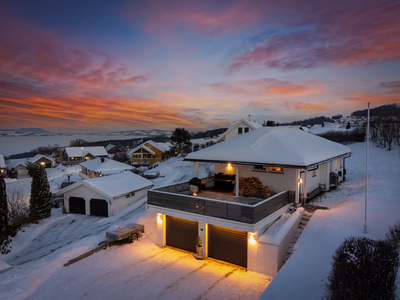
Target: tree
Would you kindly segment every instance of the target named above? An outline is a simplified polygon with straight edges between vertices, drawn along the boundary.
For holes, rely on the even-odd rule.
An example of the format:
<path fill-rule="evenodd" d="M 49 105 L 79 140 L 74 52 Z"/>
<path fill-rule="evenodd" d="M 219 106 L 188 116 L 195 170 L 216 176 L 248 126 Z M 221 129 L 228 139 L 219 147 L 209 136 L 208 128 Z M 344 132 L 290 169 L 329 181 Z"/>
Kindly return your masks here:
<path fill-rule="evenodd" d="M 51 202 L 51 197 L 50 186 L 48 181 L 46 172 L 44 167 L 37 165 L 34 174 L 32 178 L 31 188 L 30 209 L 30 216 L 36 219 L 41 219 L 50 217 L 52 205 Z"/>
<path fill-rule="evenodd" d="M 6 186 L 5 181 L 1 173 L 0 176 L 0 253 L 5 254 L 9 253 L 11 250 L 11 229 L 8 222 L 8 207 L 6 191 Z"/>
<path fill-rule="evenodd" d="M 191 145 L 190 138 L 191 140 L 191 135 L 188 131 L 183 128 L 176 128 L 172 134 L 171 139 L 171 140 L 174 145 L 178 147 L 178 149 L 177 149 L 179 153 L 182 151 L 182 145 L 190 146 Z"/>
<path fill-rule="evenodd" d="M 351 127 L 349 120 L 346 126 L 346 129 L 350 129 Z"/>

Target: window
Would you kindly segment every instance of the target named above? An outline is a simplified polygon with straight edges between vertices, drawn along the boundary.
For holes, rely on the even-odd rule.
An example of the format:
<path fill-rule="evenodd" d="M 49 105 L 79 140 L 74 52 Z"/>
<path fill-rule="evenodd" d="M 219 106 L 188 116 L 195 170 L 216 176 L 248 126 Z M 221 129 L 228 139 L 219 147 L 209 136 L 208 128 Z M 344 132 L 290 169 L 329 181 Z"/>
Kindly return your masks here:
<path fill-rule="evenodd" d="M 141 158 L 141 154 L 132 154 L 132 158 Z"/>
<path fill-rule="evenodd" d="M 135 192 L 131 192 L 130 195 L 131 197 L 135 196 Z"/>
<path fill-rule="evenodd" d="M 269 170 L 270 168 L 270 172 L 283 172 L 283 168 L 281 167 L 270 167 Z"/>
<path fill-rule="evenodd" d="M 238 134 L 242 134 L 243 133 L 243 129 L 244 128 L 240 127 L 238 129 Z"/>
<path fill-rule="evenodd" d="M 254 170 L 266 171 L 266 166 L 262 165 L 254 165 Z"/>
<path fill-rule="evenodd" d="M 129 198 L 130 196 L 130 194 L 128 194 L 127 193 L 126 198 Z"/>
<path fill-rule="evenodd" d="M 249 127 L 245 127 L 245 133 L 249 132 Z"/>

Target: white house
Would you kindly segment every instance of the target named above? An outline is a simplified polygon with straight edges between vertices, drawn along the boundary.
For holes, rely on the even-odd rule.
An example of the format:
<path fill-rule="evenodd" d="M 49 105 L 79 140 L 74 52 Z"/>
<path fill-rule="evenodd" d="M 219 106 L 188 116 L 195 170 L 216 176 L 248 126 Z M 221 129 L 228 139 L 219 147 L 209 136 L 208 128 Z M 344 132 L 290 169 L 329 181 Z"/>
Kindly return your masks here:
<path fill-rule="evenodd" d="M 27 176 L 28 174 L 27 163 L 27 159 L 25 158 L 21 159 L 16 159 L 8 160 L 6 164 L 6 168 L 9 172 L 12 168 L 13 169 L 18 172 L 18 177 L 23 176 Z"/>
<path fill-rule="evenodd" d="M 262 127 L 263 126 L 255 121 L 251 121 L 250 117 L 248 121 L 247 119 L 242 119 L 231 124 L 229 128 L 223 134 L 218 137 L 217 142 L 219 142 L 227 140 L 236 136 L 244 134 L 253 130 L 255 130 Z"/>
<path fill-rule="evenodd" d="M 344 179 L 344 160 L 352 154 L 349 148 L 303 131 L 280 127 L 264 127 L 196 152 L 189 153 L 184 160 L 195 162 L 194 175 L 198 178 L 198 162 L 215 162 L 215 176 L 201 179 L 200 192 L 193 193 L 190 188 L 189 181 L 159 188 L 148 191 L 148 210 L 157 213 L 157 242 L 159 246 L 167 245 L 189 251 L 195 252 L 194 240 L 199 235 L 203 243 L 203 256 L 225 261 L 245 267 L 249 270 L 275 276 L 283 262 L 283 257 L 295 229 L 301 218 L 302 212 L 297 212 L 291 216 L 286 216 L 289 225 L 273 225 L 277 219 L 285 215 L 291 205 L 296 207 L 322 190 L 328 190 Z M 263 191 L 273 190 L 268 196 L 251 197 L 241 196 L 240 187 L 244 180 L 256 176 L 261 182 Z M 271 233 L 272 230 L 281 231 L 278 235 Z M 261 237 L 268 234 L 270 238 Z"/>
<path fill-rule="evenodd" d="M 27 163 L 35 164 L 39 164 L 44 167 L 47 168 L 52 168 L 54 164 L 54 159 L 44 155 L 38 154 L 37 155 L 31 158 L 27 159 Z"/>
<path fill-rule="evenodd" d="M 152 182 L 144 178 L 129 171 L 126 171 L 121 173 L 108 176 L 84 180 L 60 190 L 57 194 L 59 195 L 64 194 L 64 205 L 67 213 L 73 213 L 100 216 L 108 217 L 114 215 L 145 196 L 149 188 L 153 186 Z"/>
<path fill-rule="evenodd" d="M 65 161 L 70 162 L 75 162 L 77 163 L 82 161 L 86 161 L 94 158 L 101 157 L 107 157 L 108 154 L 106 150 L 103 146 L 97 146 L 93 147 L 66 147 L 63 152 L 62 156 Z"/>
<path fill-rule="evenodd" d="M 83 162 L 79 164 L 82 168 L 81 172 L 78 174 L 84 179 L 93 178 L 115 174 L 135 169 L 134 167 L 108 158 L 99 157 L 88 161 Z"/>

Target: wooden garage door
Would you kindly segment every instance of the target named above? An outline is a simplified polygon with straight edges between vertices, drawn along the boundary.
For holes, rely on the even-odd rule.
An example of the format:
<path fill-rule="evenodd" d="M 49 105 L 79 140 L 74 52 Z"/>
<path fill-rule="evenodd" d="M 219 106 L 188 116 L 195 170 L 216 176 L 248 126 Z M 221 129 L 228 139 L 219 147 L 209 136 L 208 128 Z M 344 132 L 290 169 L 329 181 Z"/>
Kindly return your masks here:
<path fill-rule="evenodd" d="M 90 215 L 108 217 L 108 202 L 104 199 L 93 199 L 93 197 L 90 201 Z"/>
<path fill-rule="evenodd" d="M 69 212 L 71 213 L 86 214 L 85 204 L 85 200 L 83 198 L 77 197 L 70 197 L 69 200 Z"/>
<path fill-rule="evenodd" d="M 230 229 L 223 227 L 213 225 L 209 225 L 208 244 L 208 256 L 213 258 L 235 264 L 240 266 L 247 267 L 247 232 Z"/>
<path fill-rule="evenodd" d="M 198 222 L 169 216 L 167 216 L 166 221 L 166 244 L 171 246 L 192 252 L 196 252 L 196 247 L 195 242 L 198 235 Z"/>

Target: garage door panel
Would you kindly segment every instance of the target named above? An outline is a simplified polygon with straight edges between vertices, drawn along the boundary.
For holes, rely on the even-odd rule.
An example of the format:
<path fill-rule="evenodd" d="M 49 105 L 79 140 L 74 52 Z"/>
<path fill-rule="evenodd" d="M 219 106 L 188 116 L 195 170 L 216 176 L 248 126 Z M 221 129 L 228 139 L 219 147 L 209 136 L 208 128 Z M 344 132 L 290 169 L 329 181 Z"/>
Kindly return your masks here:
<path fill-rule="evenodd" d="M 92 198 L 90 201 L 90 215 L 99 216 L 108 217 L 108 202 L 104 199 L 98 199 Z"/>
<path fill-rule="evenodd" d="M 85 199 L 78 197 L 70 197 L 69 200 L 69 212 L 72 213 L 82 214 L 86 214 Z"/>
<path fill-rule="evenodd" d="M 196 248 L 195 241 L 198 234 L 198 222 L 169 216 L 167 216 L 166 231 L 166 244 L 170 246 L 182 249 L 188 251 L 192 252 L 196 252 Z"/>
<path fill-rule="evenodd" d="M 247 267 L 247 232 L 235 230 L 213 225 L 209 225 L 208 252 L 209 257 L 217 259 L 231 263 L 245 267 Z"/>

